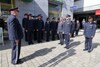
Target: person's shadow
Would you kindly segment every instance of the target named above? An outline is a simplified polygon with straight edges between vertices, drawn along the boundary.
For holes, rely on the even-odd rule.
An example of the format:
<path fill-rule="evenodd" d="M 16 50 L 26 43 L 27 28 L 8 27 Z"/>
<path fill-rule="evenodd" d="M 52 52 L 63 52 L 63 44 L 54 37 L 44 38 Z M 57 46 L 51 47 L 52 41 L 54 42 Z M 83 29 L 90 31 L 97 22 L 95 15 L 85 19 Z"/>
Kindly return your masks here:
<path fill-rule="evenodd" d="M 54 67 L 62 61 L 76 54 L 75 51 L 77 50 L 73 49 L 78 46 L 82 43 L 84 42 L 76 41 L 76 42 L 72 42 L 70 45 L 71 49 L 68 50 L 62 53 L 61 53 L 57 56 L 46 62 L 40 65 L 39 67 L 50 67 Z M 49 65 L 50 66 L 48 66 L 48 65 Z"/>
<path fill-rule="evenodd" d="M 49 52 L 53 52 L 51 51 L 57 47 L 50 47 L 52 48 L 47 48 L 41 49 L 32 54 L 27 56 L 21 59 L 24 61 L 24 62 L 32 59 L 36 57 L 45 55 L 49 53 Z"/>
<path fill-rule="evenodd" d="M 70 48 L 75 47 L 81 44 L 82 43 L 84 42 L 76 41 L 74 42 L 73 42 L 70 44 Z"/>
<path fill-rule="evenodd" d="M 93 49 L 98 48 L 96 47 L 100 46 L 100 43 L 93 43 L 92 46 L 93 44 Z"/>
<path fill-rule="evenodd" d="M 50 65 L 48 67 L 54 67 L 59 63 L 64 60 L 76 54 L 75 51 L 75 49 L 72 49 L 68 50 L 62 53 L 48 61 L 40 65 L 39 67 L 47 67 L 47 65 Z"/>

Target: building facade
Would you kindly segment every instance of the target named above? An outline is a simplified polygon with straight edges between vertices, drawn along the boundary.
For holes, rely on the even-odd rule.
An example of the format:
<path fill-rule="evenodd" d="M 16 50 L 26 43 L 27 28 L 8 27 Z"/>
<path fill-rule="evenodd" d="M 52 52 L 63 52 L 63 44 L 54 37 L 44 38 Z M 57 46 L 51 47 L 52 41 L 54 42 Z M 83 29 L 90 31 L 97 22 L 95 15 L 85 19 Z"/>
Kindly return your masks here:
<path fill-rule="evenodd" d="M 84 18 L 87 22 L 87 20 L 89 15 L 91 15 L 95 18 L 93 19 L 97 22 L 98 28 L 100 25 L 100 15 L 96 15 L 96 10 L 100 9 L 100 0 L 75 0 L 74 4 L 77 8 L 78 9 L 74 11 L 74 16 L 75 18 L 80 20 L 81 23 Z"/>
<path fill-rule="evenodd" d="M 51 17 L 57 17 L 57 18 L 61 16 L 61 17 L 65 17 L 66 14 L 70 14 L 72 19 L 73 17 L 73 12 L 70 8 L 72 5 L 73 7 L 74 1 L 72 0 L 1 0 L 0 3 L 4 5 L 5 4 L 10 5 L 8 6 L 10 7 L 6 8 L 6 6 L 1 8 L 4 8 L 7 10 L 1 10 L 3 9 L 0 8 L 0 11 L 2 16 L 5 14 L 7 14 L 9 13 L 7 12 L 8 10 L 10 8 L 14 7 L 18 7 L 20 11 L 19 17 L 18 17 L 21 23 L 24 13 L 31 13 L 33 15 L 38 16 L 36 15 L 41 14 L 43 16 L 43 20 L 45 21 L 47 17 L 53 18 Z M 2 6 L 0 4 L 0 7 Z M 7 13 L 5 13 L 5 11 L 6 11 Z M 4 1 L 6 2 L 3 2 Z M 8 1 L 10 2 L 7 2 Z M 4 14 L 3 13 L 4 12 Z"/>

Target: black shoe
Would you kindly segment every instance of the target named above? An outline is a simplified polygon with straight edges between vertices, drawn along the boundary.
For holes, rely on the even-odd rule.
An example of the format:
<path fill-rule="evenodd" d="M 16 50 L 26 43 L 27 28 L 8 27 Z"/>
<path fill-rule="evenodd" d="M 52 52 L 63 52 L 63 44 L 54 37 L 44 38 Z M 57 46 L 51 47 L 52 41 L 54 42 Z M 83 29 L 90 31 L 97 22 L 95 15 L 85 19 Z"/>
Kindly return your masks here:
<path fill-rule="evenodd" d="M 63 45 L 63 43 L 60 44 Z"/>
<path fill-rule="evenodd" d="M 18 64 L 22 64 L 23 62 L 20 58 L 17 63 Z"/>
<path fill-rule="evenodd" d="M 62 43 L 57 43 L 60 44 Z"/>
<path fill-rule="evenodd" d="M 23 62 L 20 58 L 17 63 L 12 63 L 13 65 L 22 64 Z"/>
<path fill-rule="evenodd" d="M 69 49 L 69 47 L 65 47 L 67 46 L 63 47 Z"/>
<path fill-rule="evenodd" d="M 88 53 L 92 52 L 92 50 L 88 50 Z"/>
<path fill-rule="evenodd" d="M 89 50 L 87 49 L 83 49 L 83 51 Z"/>

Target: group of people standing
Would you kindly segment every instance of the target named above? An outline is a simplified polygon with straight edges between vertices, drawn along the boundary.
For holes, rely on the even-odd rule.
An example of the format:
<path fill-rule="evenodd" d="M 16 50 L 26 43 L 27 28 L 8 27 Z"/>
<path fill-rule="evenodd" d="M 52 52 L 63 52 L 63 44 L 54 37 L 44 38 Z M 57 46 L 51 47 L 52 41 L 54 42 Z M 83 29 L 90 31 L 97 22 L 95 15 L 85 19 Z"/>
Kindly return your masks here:
<path fill-rule="evenodd" d="M 43 18 L 41 14 L 37 16 L 32 16 L 32 14 L 25 13 L 24 16 L 23 20 L 22 21 L 22 25 L 24 30 L 25 36 L 25 41 L 28 42 L 29 45 L 34 43 L 34 42 L 36 39 L 38 43 L 39 43 L 43 42 L 41 41 L 45 39 L 47 42 L 51 40 L 50 39 L 54 41 L 54 40 L 59 39 L 60 39 L 59 33 L 59 28 L 60 24 L 58 23 L 63 22 L 64 22 L 68 16 L 67 15 L 64 19 L 60 17 L 61 18 L 56 19 L 54 16 L 51 21 L 49 17 L 46 19 L 46 22 L 43 21 Z M 80 28 L 80 24 L 78 20 L 75 22 L 75 20 L 71 21 L 71 19 L 70 19 L 71 23 L 70 21 L 71 26 L 69 27 L 71 27 L 70 32 L 72 37 L 74 37 L 76 35 L 77 37 Z M 61 30 L 63 31 L 63 29 L 60 29 Z M 70 14 L 69 17 L 70 18 Z"/>
<path fill-rule="evenodd" d="M 50 39 L 50 33 L 53 41 L 54 39 L 55 41 L 55 37 L 56 35 L 59 36 L 60 42 L 59 44 L 63 45 L 64 44 L 64 40 L 65 40 L 65 44 L 66 44 L 65 48 L 69 49 L 70 47 L 70 39 L 71 35 L 72 37 L 74 36 L 74 32 L 76 31 L 76 35 L 77 37 L 80 26 L 79 22 L 78 20 L 76 24 L 74 19 L 74 21 L 71 21 L 71 17 L 70 15 L 66 15 L 66 17 L 64 18 L 60 17 L 57 22 L 56 19 L 57 18 L 52 18 L 52 20 L 51 22 L 49 18 L 46 19 L 46 21 L 45 25 L 42 19 L 42 17 L 43 16 L 39 15 L 36 17 L 26 13 L 24 16 L 22 23 L 23 29 L 24 29 L 25 37 L 25 41 L 29 42 L 27 43 L 29 44 L 33 44 L 33 34 L 34 36 L 34 40 L 38 40 L 36 41 L 40 43 L 40 41 L 41 43 L 44 36 L 44 31 L 46 34 L 46 41 L 49 41 Z M 9 10 L 10 14 L 7 20 L 7 25 L 9 37 L 10 42 L 11 40 L 12 50 L 11 63 L 15 65 L 18 64 L 23 63 L 23 62 L 20 58 L 19 60 L 20 55 L 21 45 L 21 40 L 23 37 L 23 31 L 20 24 L 18 18 L 17 20 L 17 16 L 19 12 L 18 8 L 13 8 Z M 93 17 L 89 16 L 88 21 L 89 22 L 83 22 L 84 31 L 85 43 L 85 47 L 84 51 L 88 51 L 90 53 L 93 49 L 92 43 L 92 39 L 94 38 L 96 30 L 96 24 L 97 23 L 93 22 Z"/>

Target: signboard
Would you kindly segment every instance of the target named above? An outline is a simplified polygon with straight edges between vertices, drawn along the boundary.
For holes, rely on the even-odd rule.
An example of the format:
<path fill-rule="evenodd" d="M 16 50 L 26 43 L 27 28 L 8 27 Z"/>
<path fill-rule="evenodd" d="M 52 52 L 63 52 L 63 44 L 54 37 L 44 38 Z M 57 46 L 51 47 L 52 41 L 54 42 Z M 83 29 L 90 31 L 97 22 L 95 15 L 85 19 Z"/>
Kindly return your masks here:
<path fill-rule="evenodd" d="M 73 5 L 75 6 L 71 6 L 70 9 L 71 10 L 77 10 L 77 6 Z"/>
<path fill-rule="evenodd" d="M 98 9 L 97 11 L 96 9 L 95 15 L 96 15 L 100 16 L 100 9 Z"/>

